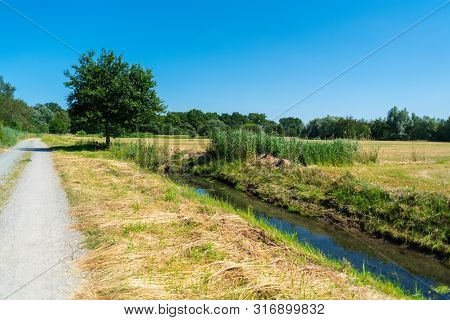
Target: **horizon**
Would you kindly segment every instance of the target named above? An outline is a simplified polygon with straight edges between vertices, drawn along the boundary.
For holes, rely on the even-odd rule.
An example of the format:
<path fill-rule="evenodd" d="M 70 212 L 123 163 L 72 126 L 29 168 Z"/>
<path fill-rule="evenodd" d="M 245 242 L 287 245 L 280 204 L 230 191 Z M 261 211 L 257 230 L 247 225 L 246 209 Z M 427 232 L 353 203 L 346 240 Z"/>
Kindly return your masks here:
<path fill-rule="evenodd" d="M 440 5 L 442 1 L 404 3 L 400 1 L 378 2 L 373 1 L 337 3 L 326 1 L 320 3 L 290 2 L 283 7 L 271 7 L 268 1 L 255 5 L 234 3 L 213 5 L 199 1 L 194 4 L 134 3 L 122 8 L 117 1 L 110 1 L 107 14 L 98 16 L 103 7 L 93 2 L 87 11 L 82 1 L 75 4 L 65 4 L 54 1 L 28 4 L 7 0 L 8 4 L 81 52 L 92 49 L 98 52 L 104 47 L 124 56 L 125 60 L 152 69 L 158 85 L 156 89 L 159 96 L 168 106 L 167 111 L 185 111 L 198 108 L 204 112 L 231 113 L 266 113 L 269 120 L 322 84 Z M 446 57 L 450 48 L 446 31 L 450 29 L 450 7 L 449 5 L 282 117 L 298 117 L 306 122 L 318 117 L 338 116 L 369 120 L 386 116 L 388 110 L 394 106 L 418 115 L 444 119 L 449 117 L 450 94 L 448 90 L 450 63 Z M 5 47 L 0 53 L 0 76 L 17 88 L 15 96 L 32 105 L 54 101 L 66 107 L 63 71 L 78 61 L 78 55 L 0 3 L 0 21 L 4 30 L 13 28 L 14 32 L 4 34 Z M 149 10 L 156 10 L 159 14 L 146 21 Z M 74 19 L 84 21 L 76 28 L 72 28 Z M 116 21 L 124 21 L 122 27 Z"/>

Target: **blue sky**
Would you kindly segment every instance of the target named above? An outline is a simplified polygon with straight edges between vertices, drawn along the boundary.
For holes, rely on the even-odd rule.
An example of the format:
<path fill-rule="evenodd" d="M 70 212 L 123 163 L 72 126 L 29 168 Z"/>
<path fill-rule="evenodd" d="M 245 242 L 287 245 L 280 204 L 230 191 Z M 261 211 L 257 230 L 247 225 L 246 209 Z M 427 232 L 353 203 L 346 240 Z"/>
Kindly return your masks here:
<path fill-rule="evenodd" d="M 275 116 L 318 86 L 444 2 L 444 0 L 414 1 L 257 1 L 251 2 L 231 1 L 30 1 L 4 0 L 81 52 L 91 49 L 98 51 L 103 47 L 124 55 L 127 60 L 153 69 L 159 94 L 171 111 L 181 111 L 195 108 L 215 112 L 264 112 L 270 118 Z M 444 118 L 450 116 L 450 5 L 287 114 L 307 120 L 329 114 L 333 115 L 372 118 L 384 116 L 391 106 L 398 105 L 418 114 Z M 0 4 L 0 75 L 17 87 L 16 96 L 31 104 L 54 101 L 64 105 L 68 91 L 63 85 L 64 80 L 63 71 L 78 61 L 76 54 Z"/>

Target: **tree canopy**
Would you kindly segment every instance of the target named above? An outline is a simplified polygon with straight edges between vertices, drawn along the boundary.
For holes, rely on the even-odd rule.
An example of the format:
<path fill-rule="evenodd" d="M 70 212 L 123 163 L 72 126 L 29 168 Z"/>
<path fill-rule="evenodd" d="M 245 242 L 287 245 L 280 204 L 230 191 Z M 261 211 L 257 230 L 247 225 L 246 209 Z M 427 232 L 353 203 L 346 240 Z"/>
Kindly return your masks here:
<path fill-rule="evenodd" d="M 69 114 L 73 123 L 72 131 L 91 129 L 100 127 L 105 136 L 107 145 L 110 145 L 110 136 L 116 136 L 124 132 L 146 131 L 155 115 L 165 110 L 162 102 L 157 96 L 155 89 L 156 83 L 153 79 L 152 71 L 135 64 L 131 65 L 124 61 L 123 56 L 117 56 L 111 51 L 107 51 L 103 49 L 96 59 L 94 51 L 89 51 L 80 57 L 78 65 L 72 65 L 72 72 L 66 70 L 65 74 L 69 79 L 65 84 L 70 90 L 67 100 L 69 107 Z"/>
<path fill-rule="evenodd" d="M 2 76 L 0 76 L 0 125 L 6 126 L 16 130 L 41 133 L 49 133 L 50 124 L 56 117 L 58 118 L 59 128 L 57 133 L 67 133 L 70 125 L 70 121 L 66 111 L 60 107 L 57 103 L 51 102 L 43 104 L 37 104 L 33 107 L 28 105 L 25 101 L 14 97 L 15 87 L 4 80 Z"/>

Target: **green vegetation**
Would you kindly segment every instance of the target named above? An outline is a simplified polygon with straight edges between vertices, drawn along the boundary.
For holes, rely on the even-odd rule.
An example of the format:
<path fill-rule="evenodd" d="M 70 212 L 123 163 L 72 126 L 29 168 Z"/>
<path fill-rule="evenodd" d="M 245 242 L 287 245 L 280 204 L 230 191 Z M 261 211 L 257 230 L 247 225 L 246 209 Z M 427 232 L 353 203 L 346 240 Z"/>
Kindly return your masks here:
<path fill-rule="evenodd" d="M 135 131 L 156 135 L 185 135 L 190 137 L 199 136 L 208 136 L 216 130 L 233 130 L 240 129 L 255 132 L 262 132 L 273 135 L 314 139 L 360 139 L 389 140 L 415 140 L 450 141 L 450 119 L 437 119 L 425 116 L 421 117 L 414 114 L 409 115 L 408 111 L 394 107 L 389 110 L 387 117 L 373 120 L 355 119 L 351 117 L 341 117 L 329 116 L 313 119 L 305 125 L 301 119 L 293 117 L 282 118 L 277 122 L 268 119 L 265 114 L 256 113 L 242 114 L 238 112 L 220 114 L 212 112 L 206 112 L 196 109 L 192 109 L 186 112 L 168 112 L 164 114 L 157 114 L 148 122 L 142 122 L 121 132 L 119 136 L 140 137 L 146 135 Z M 98 126 L 90 127 L 86 126 L 71 127 L 74 134 L 80 127 L 93 135 L 103 131 Z"/>
<path fill-rule="evenodd" d="M 211 137 L 211 144 L 209 150 L 217 160 L 233 161 L 238 160 L 244 161 L 255 158 L 260 155 L 268 154 L 277 157 L 290 160 L 305 165 L 317 164 L 338 166 L 351 164 L 355 162 L 368 159 L 371 161 L 376 161 L 376 154 L 370 158 L 365 157 L 363 159 L 356 142 L 340 140 L 336 140 L 324 142 L 318 141 L 306 141 L 293 138 L 286 138 L 270 135 L 239 130 L 240 131 L 218 131 L 213 133 Z"/>
<path fill-rule="evenodd" d="M 161 176 L 138 170 L 136 165 L 120 161 L 103 159 L 111 157 L 109 150 L 90 151 L 69 143 L 66 148 L 54 149 L 68 152 L 55 152 L 54 157 L 57 169 L 61 175 L 66 192 L 70 195 L 72 211 L 79 221 L 78 227 L 87 236 L 87 246 L 96 250 L 90 250 L 80 266 L 92 275 L 78 294 L 78 298 L 106 298 L 125 299 L 130 297 L 144 299 L 157 298 L 252 299 L 298 298 L 307 299 L 332 299 L 410 298 L 397 285 L 379 279 L 368 273 L 358 273 L 347 264 L 328 259 L 318 251 L 256 218 L 251 212 L 236 210 L 227 203 L 199 195 L 192 189 L 178 185 Z M 68 137 L 49 140 L 49 144 L 61 145 Z M 421 298 L 419 293 L 412 298 Z M 97 210 L 91 209 L 94 204 Z"/>
<path fill-rule="evenodd" d="M 379 236 L 409 244 L 437 254 L 445 258 L 450 257 L 450 235 L 448 227 L 450 223 L 450 199 L 442 194 L 433 192 L 413 191 L 406 190 L 393 192 L 369 183 L 346 172 L 339 176 L 330 176 L 319 168 L 300 167 L 296 166 L 289 168 L 269 168 L 257 162 L 251 163 L 233 162 L 201 168 L 203 174 L 208 173 L 216 178 L 227 182 L 244 191 L 252 193 L 264 200 L 286 208 L 295 213 L 310 215 L 320 219 L 333 222 L 349 228 L 355 228 L 372 235 Z"/>
<path fill-rule="evenodd" d="M 73 72 L 66 71 L 65 75 L 70 79 L 64 84 L 71 90 L 68 96 L 69 113 L 72 121 L 72 132 L 84 130 L 91 132 L 103 133 L 106 139 L 106 145 L 110 146 L 110 136 L 115 137 L 125 130 L 136 130 L 143 125 L 149 124 L 156 115 L 165 109 L 155 90 L 156 83 L 150 69 L 145 69 L 136 64 L 130 65 L 124 61 L 122 56 L 117 56 L 111 51 L 102 50 L 98 58 L 94 59 L 95 53 L 91 51 L 84 54 L 80 57 L 78 65 L 72 66 Z"/>
<path fill-rule="evenodd" d="M 148 143 L 141 139 L 136 142 L 127 143 L 115 142 L 113 143 L 110 148 L 111 155 L 116 159 L 123 160 L 129 160 L 133 161 L 138 164 L 141 168 L 145 168 L 152 171 L 156 171 L 163 165 L 169 162 L 169 156 L 166 149 L 159 148 L 154 144 Z"/>
<path fill-rule="evenodd" d="M 13 190 L 15 183 L 22 173 L 25 167 L 29 162 L 31 157 L 31 153 L 27 151 L 23 156 L 14 166 L 10 172 L 7 176 L 0 179 L 0 214 L 1 210 L 6 203 L 10 196 Z"/>
<path fill-rule="evenodd" d="M 0 147 L 7 147 L 15 145 L 20 139 L 26 136 L 26 133 L 7 127 L 2 127 L 0 124 Z"/>
<path fill-rule="evenodd" d="M 386 187 L 367 180 L 364 175 L 352 175 L 351 171 L 357 173 L 368 166 L 356 165 L 348 166 L 357 161 L 361 161 L 360 148 L 356 143 L 345 141 L 305 141 L 271 136 L 261 133 L 253 133 L 245 131 L 217 132 L 213 134 L 209 151 L 217 156 L 201 160 L 190 158 L 189 153 L 179 152 L 172 153 L 142 139 L 130 143 L 114 142 L 103 155 L 108 158 L 134 161 L 139 167 L 155 172 L 177 171 L 182 169 L 183 164 L 191 162 L 195 165 L 187 168 L 194 173 L 211 176 L 231 184 L 237 188 L 254 194 L 266 201 L 286 208 L 293 212 L 311 216 L 370 234 L 412 245 L 446 258 L 450 256 L 449 240 L 450 200 L 445 194 L 436 192 L 431 188 L 417 190 L 406 188 L 400 183 L 398 188 L 392 189 L 392 182 Z M 265 152 L 284 159 L 288 158 L 293 160 L 285 166 L 270 166 L 257 156 Z M 85 150 L 105 150 L 105 145 L 95 141 L 88 142 L 84 141 L 79 146 Z M 175 198 L 172 191 L 168 190 L 164 198 L 171 200 Z M 63 142 L 54 137 L 52 144 Z M 327 166 L 305 166 L 303 165 L 319 164 Z M 373 165 L 374 170 L 383 167 Z M 340 168 L 335 165 L 347 165 Z M 294 152 L 301 152 L 300 156 Z"/>
<path fill-rule="evenodd" d="M 0 126 L 8 127 L 21 132 L 44 133 L 56 133 L 60 134 L 68 132 L 70 127 L 70 120 L 67 112 L 60 107 L 57 103 L 52 103 L 38 104 L 33 107 L 29 106 L 24 101 L 14 97 L 15 89 L 13 85 L 4 81 L 2 76 L 0 76 Z"/>
<path fill-rule="evenodd" d="M 226 113 L 204 112 L 197 109 L 192 109 L 186 112 L 164 112 L 166 107 L 157 95 L 152 71 L 137 64 L 130 65 L 122 59 L 124 58 L 104 49 L 95 61 L 92 50 L 80 58 L 78 65 L 72 66 L 72 73 L 66 72 L 68 80 L 65 84 L 70 90 L 67 101 L 69 108 L 69 113 L 53 102 L 28 106 L 26 102 L 14 97 L 15 88 L 0 77 L 0 124 L 20 131 L 38 133 L 81 133 L 105 135 L 108 145 L 111 137 L 141 137 L 147 135 L 162 135 L 209 136 L 218 130 L 234 130 L 239 129 L 252 132 L 263 132 L 270 135 L 316 139 L 349 139 L 450 141 L 450 117 L 446 119 L 439 119 L 411 114 L 405 109 L 401 110 L 394 106 L 388 112 L 386 117 L 370 120 L 331 116 L 313 119 L 306 124 L 300 119 L 293 117 L 281 118 L 278 122 L 268 119 L 266 115 L 261 113 L 242 114 L 238 112 Z"/>

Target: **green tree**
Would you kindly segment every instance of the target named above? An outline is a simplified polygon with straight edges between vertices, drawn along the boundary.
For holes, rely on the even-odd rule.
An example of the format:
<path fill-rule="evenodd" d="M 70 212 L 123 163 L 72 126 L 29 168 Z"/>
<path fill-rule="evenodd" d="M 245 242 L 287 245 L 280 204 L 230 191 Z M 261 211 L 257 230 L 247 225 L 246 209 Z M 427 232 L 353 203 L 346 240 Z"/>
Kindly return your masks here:
<path fill-rule="evenodd" d="M 53 119 L 49 122 L 49 132 L 52 133 L 59 134 L 63 134 L 68 133 L 68 132 L 70 128 L 70 119 L 67 112 L 64 112 L 62 109 L 61 111 L 57 111 L 54 115 Z"/>
<path fill-rule="evenodd" d="M 249 113 L 247 117 L 249 122 L 257 125 L 262 126 L 267 122 L 266 115 L 261 113 Z"/>
<path fill-rule="evenodd" d="M 106 145 L 110 146 L 110 136 L 114 137 L 126 130 L 135 130 L 142 126 L 146 126 L 155 114 L 164 111 L 164 106 L 162 102 L 157 96 L 155 89 L 156 84 L 150 69 L 145 69 L 136 64 L 130 65 L 120 56 L 116 56 L 114 52 L 103 49 L 100 55 L 95 60 L 95 53 L 91 50 L 80 57 L 78 65 L 72 65 L 72 73 L 66 70 L 65 74 L 69 80 L 64 84 L 71 90 L 67 98 L 70 118 L 77 124 L 77 130 L 81 130 L 80 123 L 86 125 L 87 129 L 100 126 L 99 131 L 104 132 Z"/>
<path fill-rule="evenodd" d="M 305 125 L 303 123 L 301 119 L 293 117 L 290 117 L 286 118 L 280 118 L 279 123 L 285 136 L 298 137 L 302 136 L 303 133 L 305 129 Z"/>
<path fill-rule="evenodd" d="M 203 136 L 209 136 L 216 131 L 218 131 L 226 129 L 226 125 L 221 120 L 211 119 L 212 120 L 208 120 L 204 126 L 199 130 L 199 134 Z"/>
<path fill-rule="evenodd" d="M 38 131 L 36 123 L 34 116 L 33 109 L 27 105 L 24 101 L 15 98 L 14 95 L 15 90 L 14 86 L 9 83 L 5 82 L 2 76 L 0 76 L 0 124 L 19 130 L 24 131 L 28 131 L 33 132 Z"/>
<path fill-rule="evenodd" d="M 450 142 L 450 118 L 449 116 L 447 120 L 440 120 L 435 135 L 435 139 L 441 141 L 445 141 Z"/>
<path fill-rule="evenodd" d="M 386 120 L 387 125 L 389 129 L 389 138 L 395 140 L 405 140 L 409 139 L 407 129 L 410 124 L 410 119 L 408 111 L 405 109 L 400 110 L 395 106 L 389 110 Z"/>

